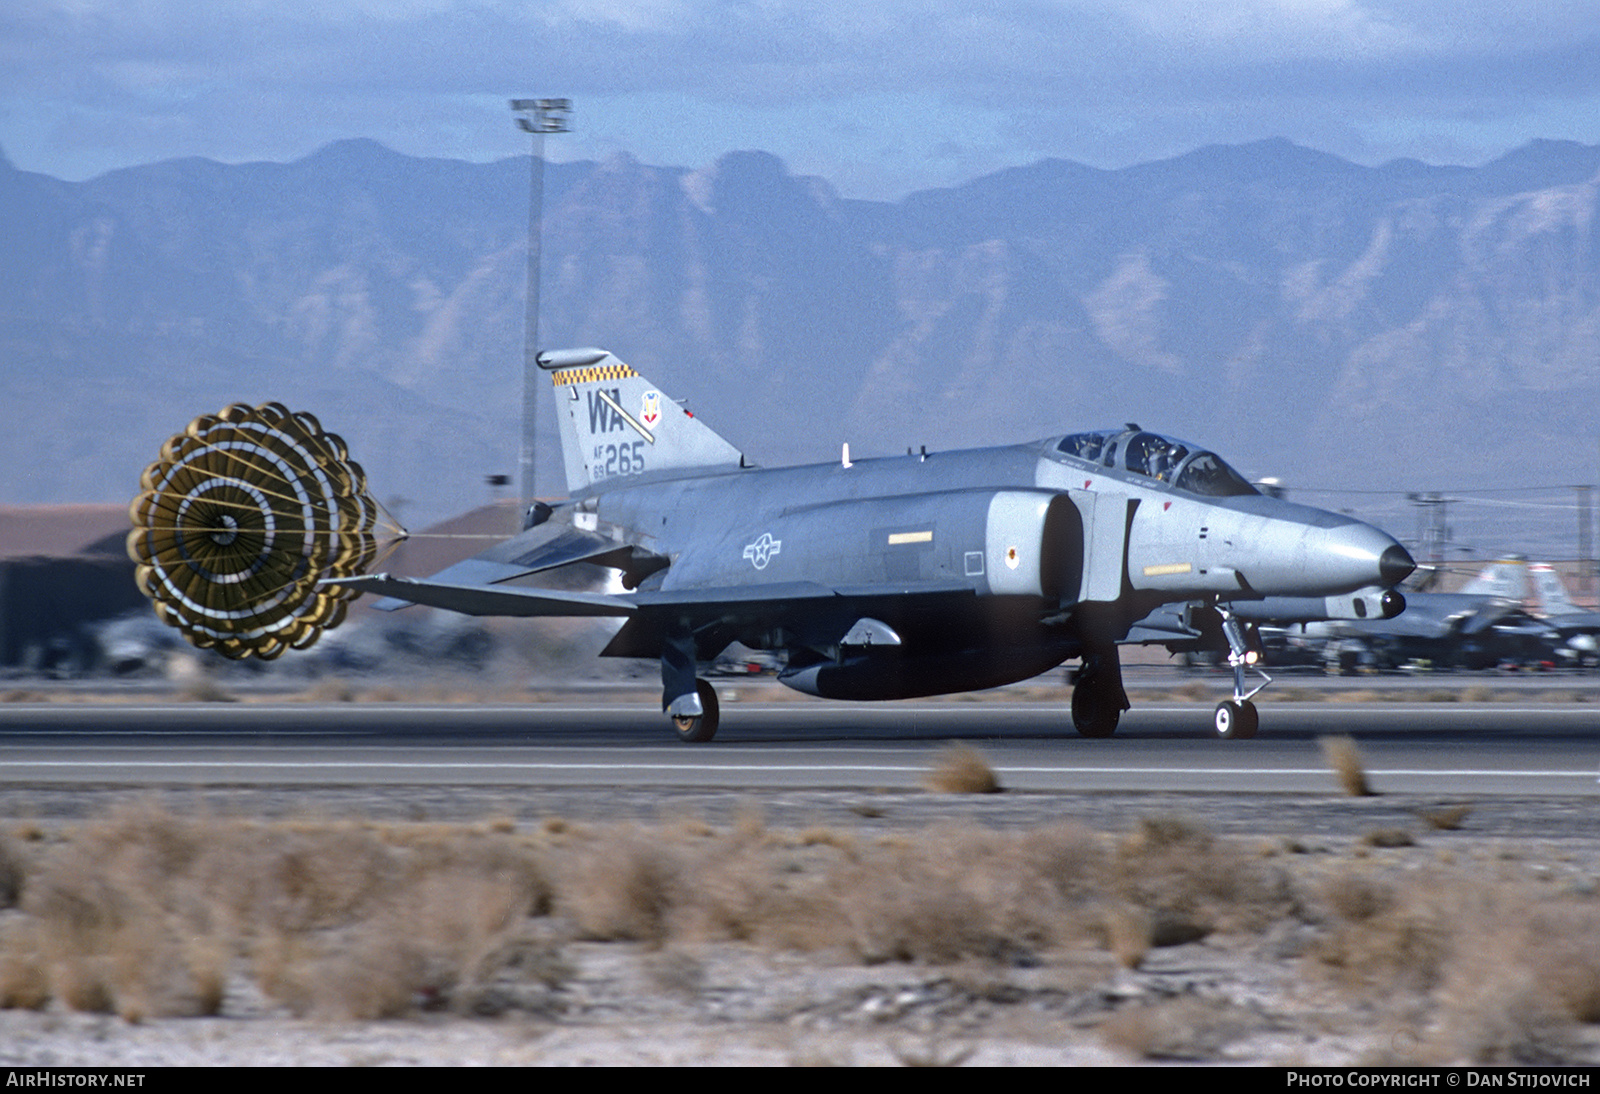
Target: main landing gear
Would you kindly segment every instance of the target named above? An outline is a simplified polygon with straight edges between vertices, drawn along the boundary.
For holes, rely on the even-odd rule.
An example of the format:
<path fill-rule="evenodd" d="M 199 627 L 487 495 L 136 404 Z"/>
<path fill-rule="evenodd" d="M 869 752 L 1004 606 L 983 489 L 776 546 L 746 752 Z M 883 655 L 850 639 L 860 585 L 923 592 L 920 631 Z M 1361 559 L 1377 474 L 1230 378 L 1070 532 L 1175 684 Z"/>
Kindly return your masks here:
<path fill-rule="evenodd" d="M 671 718 L 672 724 L 680 740 L 686 743 L 704 743 L 713 740 L 719 725 L 719 705 L 715 690 L 709 682 L 698 678 L 694 684 L 702 713 L 672 713 Z"/>
<path fill-rule="evenodd" d="M 1098 653 L 1085 651 L 1081 665 L 1074 675 L 1071 710 L 1074 727 L 1081 736 L 1093 738 L 1109 738 L 1115 733 L 1122 711 L 1128 709 L 1130 705 L 1122 684 L 1119 655 L 1114 645 Z"/>
<path fill-rule="evenodd" d="M 1221 739 L 1250 739 L 1256 736 L 1259 726 L 1259 716 L 1252 698 L 1271 682 L 1271 677 L 1258 667 L 1259 653 L 1250 648 L 1239 620 L 1226 608 L 1219 605 L 1217 609 L 1222 617 L 1222 630 L 1229 646 L 1228 662 L 1233 672 L 1233 697 L 1216 706 L 1213 724 L 1216 736 Z M 1262 682 L 1246 693 L 1244 673 L 1247 666 L 1262 678 Z"/>
<path fill-rule="evenodd" d="M 719 724 L 719 705 L 715 691 L 710 683 L 696 676 L 696 645 L 692 634 L 686 626 L 668 633 L 663 644 L 661 663 L 663 689 L 662 704 L 680 740 L 687 743 L 704 743 L 713 740 Z"/>

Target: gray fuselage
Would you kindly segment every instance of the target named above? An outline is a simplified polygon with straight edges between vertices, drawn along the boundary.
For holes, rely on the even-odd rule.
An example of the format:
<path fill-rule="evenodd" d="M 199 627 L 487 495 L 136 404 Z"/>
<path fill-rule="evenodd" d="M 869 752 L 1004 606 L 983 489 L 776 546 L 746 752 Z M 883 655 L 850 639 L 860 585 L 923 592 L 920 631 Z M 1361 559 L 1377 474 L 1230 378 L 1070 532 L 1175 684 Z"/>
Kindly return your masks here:
<path fill-rule="evenodd" d="M 1122 641 L 1132 623 L 1164 602 L 1227 602 L 1277 596 L 1330 597 L 1390 585 L 1396 540 L 1364 522 L 1262 495 L 1203 496 L 1152 476 L 1061 452 L 1062 439 L 994 448 L 782 468 L 647 474 L 605 482 L 580 501 L 578 519 L 616 530 L 639 549 L 669 560 L 639 591 L 682 595 L 686 602 L 706 590 L 771 590 L 763 608 L 729 612 L 722 621 L 698 622 L 701 656 L 710 656 L 734 638 L 754 647 L 788 650 L 788 682 L 815 693 L 873 698 L 962 690 L 1029 678 L 1088 647 Z M 895 638 L 891 647 L 871 648 L 870 631 L 851 630 L 859 622 L 881 622 Z M 611 652 L 628 656 L 654 656 L 649 641 L 621 641 Z M 846 634 L 869 634 L 859 647 L 844 643 Z"/>

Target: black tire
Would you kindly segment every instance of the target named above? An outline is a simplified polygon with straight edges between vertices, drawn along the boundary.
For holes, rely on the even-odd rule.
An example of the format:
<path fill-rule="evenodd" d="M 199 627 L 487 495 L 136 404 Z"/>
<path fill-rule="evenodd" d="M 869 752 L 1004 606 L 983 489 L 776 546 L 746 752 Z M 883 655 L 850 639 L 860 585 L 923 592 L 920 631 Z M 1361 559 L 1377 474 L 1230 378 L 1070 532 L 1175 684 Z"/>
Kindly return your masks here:
<path fill-rule="evenodd" d="M 1114 735 L 1120 718 L 1120 712 L 1114 703 L 1101 701 L 1094 688 L 1085 686 L 1085 681 L 1080 681 L 1074 688 L 1071 700 L 1071 711 L 1074 728 L 1082 736 L 1090 738 L 1108 738 Z"/>
<path fill-rule="evenodd" d="M 1215 708 L 1213 726 L 1216 736 L 1220 739 L 1247 739 L 1254 736 L 1259 724 L 1253 703 L 1228 700 L 1221 703 Z"/>
<path fill-rule="evenodd" d="M 1254 703 L 1248 700 L 1240 702 L 1240 719 L 1234 738 L 1246 740 L 1255 738 L 1259 729 L 1259 713 Z"/>
<path fill-rule="evenodd" d="M 679 739 L 686 743 L 706 743 L 713 739 L 719 726 L 720 716 L 718 700 L 713 686 L 704 679 L 696 680 L 696 689 L 704 713 L 699 716 L 674 716 L 671 720 Z"/>

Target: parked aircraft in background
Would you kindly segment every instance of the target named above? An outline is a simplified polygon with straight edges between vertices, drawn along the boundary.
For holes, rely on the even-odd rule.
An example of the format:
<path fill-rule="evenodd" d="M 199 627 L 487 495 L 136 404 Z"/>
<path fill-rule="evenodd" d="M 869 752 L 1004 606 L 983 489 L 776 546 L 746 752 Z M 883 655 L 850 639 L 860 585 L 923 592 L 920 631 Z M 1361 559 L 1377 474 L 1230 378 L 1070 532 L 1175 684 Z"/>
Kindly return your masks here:
<path fill-rule="evenodd" d="M 1513 557 L 1492 562 L 1462 588 L 1460 593 L 1501 597 L 1529 610 L 1534 617 L 1554 631 L 1555 660 L 1588 667 L 1600 664 L 1600 613 L 1579 608 L 1571 599 L 1557 572 L 1549 563 L 1529 563 L 1525 558 Z"/>
<path fill-rule="evenodd" d="M 1548 621 L 1537 618 L 1524 608 L 1528 566 L 1518 559 L 1491 563 L 1456 593 L 1406 592 L 1406 612 L 1396 618 L 1331 619 L 1317 622 L 1316 612 L 1286 612 L 1284 603 L 1271 601 L 1241 607 L 1240 616 L 1256 623 L 1279 626 L 1301 624 L 1294 633 L 1295 639 L 1320 650 L 1325 667 L 1335 671 L 1390 670 L 1417 665 L 1441 669 L 1485 669 L 1507 664 L 1531 667 L 1562 664 L 1562 634 Z"/>
<path fill-rule="evenodd" d="M 1510 558 L 1491 562 L 1458 590 L 1459 594 L 1500 598 L 1525 608 L 1528 603 L 1528 581 L 1526 560 L 1519 558 Z"/>
<path fill-rule="evenodd" d="M 1579 663 L 1587 667 L 1600 666 L 1600 612 L 1582 609 L 1572 601 L 1558 574 L 1549 564 L 1535 563 L 1528 566 L 1528 575 L 1533 585 L 1537 610 L 1547 624 L 1556 629 Z"/>
<path fill-rule="evenodd" d="M 1346 672 L 1360 668 L 1397 669 L 1412 663 L 1441 669 L 1460 668 L 1480 670 L 1508 663 L 1523 666 L 1545 666 L 1557 663 L 1558 632 L 1504 598 L 1455 593 L 1414 593 L 1407 595 L 1407 611 L 1399 618 L 1381 621 L 1343 621 L 1306 625 L 1307 633 L 1326 635 L 1325 662 Z"/>

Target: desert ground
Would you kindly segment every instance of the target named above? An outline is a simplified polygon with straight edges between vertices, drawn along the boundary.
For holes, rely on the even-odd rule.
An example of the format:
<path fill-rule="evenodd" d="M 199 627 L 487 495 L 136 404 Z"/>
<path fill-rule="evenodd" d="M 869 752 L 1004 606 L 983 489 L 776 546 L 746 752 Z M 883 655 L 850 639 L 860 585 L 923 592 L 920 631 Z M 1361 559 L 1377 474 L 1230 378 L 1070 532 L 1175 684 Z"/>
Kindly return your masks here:
<path fill-rule="evenodd" d="M 0 784 L 0 1062 L 9 1066 L 301 1064 L 708 1064 L 933 1066 L 1029 1064 L 1339 1065 L 1600 1063 L 1600 834 L 1592 797 L 1447 799 L 1371 792 L 1355 742 L 1324 741 L 1325 794 L 1022 793 L 1000 786 L 980 750 L 952 745 L 931 762 L 923 790 L 734 793 L 678 788 L 83 786 Z M 1595 688 L 1564 682 L 1557 702 Z"/>

